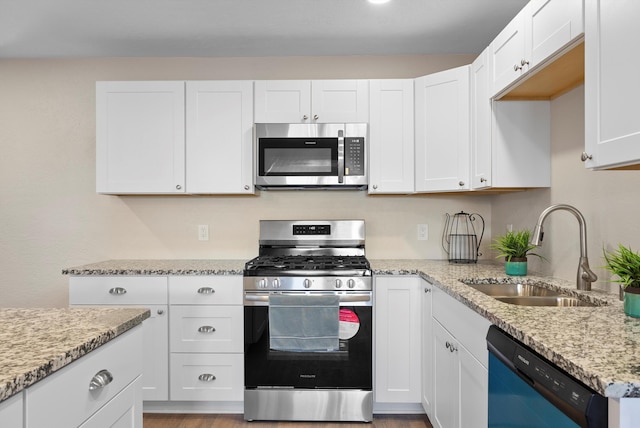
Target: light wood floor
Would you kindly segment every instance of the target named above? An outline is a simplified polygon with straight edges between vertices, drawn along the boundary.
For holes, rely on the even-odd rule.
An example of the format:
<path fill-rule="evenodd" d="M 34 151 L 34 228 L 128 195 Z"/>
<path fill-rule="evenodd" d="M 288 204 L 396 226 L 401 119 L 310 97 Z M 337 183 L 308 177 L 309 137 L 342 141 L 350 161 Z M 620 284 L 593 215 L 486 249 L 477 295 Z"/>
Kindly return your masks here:
<path fill-rule="evenodd" d="M 433 428 L 426 415 L 375 415 L 372 424 L 354 423 L 346 423 L 306 422 L 302 423 L 296 422 L 245 422 L 242 414 L 144 414 L 144 428 L 264 428 L 268 427 L 287 428 L 364 428 Z"/>

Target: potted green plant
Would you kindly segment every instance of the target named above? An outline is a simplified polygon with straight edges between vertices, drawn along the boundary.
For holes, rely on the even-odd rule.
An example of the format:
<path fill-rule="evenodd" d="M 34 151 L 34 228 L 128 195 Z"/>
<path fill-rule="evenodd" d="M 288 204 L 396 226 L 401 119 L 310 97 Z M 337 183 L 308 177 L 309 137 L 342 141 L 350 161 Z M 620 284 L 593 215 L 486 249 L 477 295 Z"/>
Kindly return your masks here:
<path fill-rule="evenodd" d="M 495 258 L 505 258 L 505 271 L 507 275 L 519 276 L 523 276 L 527 274 L 527 255 L 535 256 L 541 258 L 543 257 L 530 251 L 537 247 L 530 243 L 531 232 L 528 230 L 521 230 L 519 231 L 512 231 L 508 232 L 504 235 L 497 236 L 490 245 L 491 249 L 498 251 L 499 255 Z"/>
<path fill-rule="evenodd" d="M 617 250 L 608 252 L 603 248 L 603 253 L 606 264 L 604 268 L 619 278 L 611 281 L 620 283 L 624 291 L 624 308 L 625 314 L 633 317 L 640 318 L 640 255 L 629 247 L 619 244 Z"/>

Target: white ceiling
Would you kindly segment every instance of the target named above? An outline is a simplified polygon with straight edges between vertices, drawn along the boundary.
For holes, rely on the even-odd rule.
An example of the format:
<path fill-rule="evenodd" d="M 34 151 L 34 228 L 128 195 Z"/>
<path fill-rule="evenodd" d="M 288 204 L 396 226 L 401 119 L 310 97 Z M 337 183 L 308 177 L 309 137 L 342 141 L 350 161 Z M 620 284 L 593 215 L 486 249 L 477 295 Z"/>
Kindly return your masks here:
<path fill-rule="evenodd" d="M 121 56 L 175 56 L 220 57 L 329 55 L 363 55 L 479 53 L 525 4 L 528 0 L 395 0 L 383 5 L 373 5 L 364 0 L 0 0 L 0 58 L 104 57 Z"/>

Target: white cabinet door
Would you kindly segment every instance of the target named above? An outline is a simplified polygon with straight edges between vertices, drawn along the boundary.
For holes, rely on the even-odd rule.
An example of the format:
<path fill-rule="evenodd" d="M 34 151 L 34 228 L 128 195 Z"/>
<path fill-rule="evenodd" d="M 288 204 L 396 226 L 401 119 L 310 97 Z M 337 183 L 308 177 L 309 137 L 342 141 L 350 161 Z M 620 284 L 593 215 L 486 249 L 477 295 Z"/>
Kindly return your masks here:
<path fill-rule="evenodd" d="M 469 190 L 470 158 L 470 95 L 469 84 L 470 66 L 464 66 L 421 77 L 415 80 L 415 121 L 416 133 L 415 160 L 416 192 Z"/>
<path fill-rule="evenodd" d="M 143 356 L 144 360 L 143 375 L 141 381 L 144 401 L 157 401 L 168 400 L 169 394 L 168 376 L 169 360 L 169 345 L 168 340 L 169 324 L 168 305 L 145 305 L 150 310 L 151 314 L 150 318 L 144 321 L 144 341 Z"/>
<path fill-rule="evenodd" d="M 434 382 L 434 363 L 433 330 L 432 303 L 433 285 L 425 280 L 421 280 L 422 298 L 422 393 L 422 405 L 425 412 L 429 418 L 433 418 Z"/>
<path fill-rule="evenodd" d="M 637 71 L 640 66 L 640 57 L 634 54 L 637 50 L 637 43 L 640 38 L 640 27 L 637 23 L 640 12 L 640 2 L 633 0 L 606 1 L 598 0 L 587 0 L 585 7 L 585 154 L 591 157 L 585 162 L 586 167 L 600 169 L 640 164 L 640 126 L 638 100 L 640 96 L 640 86 L 637 82 Z"/>
<path fill-rule="evenodd" d="M 457 356 L 459 360 L 460 374 L 460 389 L 459 393 L 460 411 L 460 417 L 459 428 L 486 428 L 488 423 L 488 372 L 487 367 L 483 366 L 464 346 L 460 345 L 457 351 Z"/>
<path fill-rule="evenodd" d="M 376 402 L 385 403 L 421 403 L 421 285 L 419 277 L 398 277 L 376 276 L 375 281 L 375 380 L 374 390 Z"/>
<path fill-rule="evenodd" d="M 312 121 L 318 123 L 367 123 L 369 120 L 369 89 L 367 80 L 314 80 L 311 84 Z"/>
<path fill-rule="evenodd" d="M 530 57 L 530 53 L 526 51 L 528 46 L 526 42 L 525 30 L 526 16 L 529 15 L 529 4 L 527 4 L 497 36 L 491 43 L 490 47 L 492 67 L 492 94 L 497 94 L 521 76 L 530 66 L 527 61 Z"/>
<path fill-rule="evenodd" d="M 23 427 L 23 393 L 19 393 L 0 403 L 0 427 L 12 427 L 19 428 Z"/>
<path fill-rule="evenodd" d="M 433 324 L 434 382 L 434 395 L 433 408 L 431 421 L 435 428 L 457 428 L 459 425 L 459 387 L 460 377 L 459 362 L 453 350 L 457 348 L 458 344 L 451 334 L 445 330 L 440 323 L 434 320 Z"/>
<path fill-rule="evenodd" d="M 98 193 L 129 194 L 169 194 L 185 192 L 185 120 L 184 113 L 185 101 L 184 82 L 96 82 L 96 185 Z"/>
<path fill-rule="evenodd" d="M 491 73 L 491 62 L 489 58 L 489 47 L 478 56 L 471 66 L 471 189 L 483 189 L 492 186 L 492 161 L 491 102 L 491 95 L 489 90 Z"/>
<path fill-rule="evenodd" d="M 140 376 L 135 381 L 130 384 L 90 418 L 82 424 L 79 428 L 142 428 L 143 424 L 142 409 L 142 400 L 140 392 L 141 382 Z"/>
<path fill-rule="evenodd" d="M 584 32 L 583 7 L 583 0 L 530 0 L 529 12 L 526 16 L 526 28 L 530 67 L 534 67 L 553 55 Z"/>
<path fill-rule="evenodd" d="M 369 118 L 368 91 L 368 80 L 270 80 L 255 82 L 255 123 L 367 123 Z"/>
<path fill-rule="evenodd" d="M 311 82 L 307 80 L 270 80 L 266 81 L 255 81 L 254 85 L 255 91 L 254 95 L 255 105 L 254 115 L 256 123 L 312 123 L 311 114 Z"/>
<path fill-rule="evenodd" d="M 186 121 L 187 125 L 186 142 L 186 189 L 187 193 L 210 194 L 253 194 L 252 138 L 253 116 L 253 81 L 191 81 L 186 83 Z"/>
<path fill-rule="evenodd" d="M 404 194 L 414 192 L 414 94 L 413 79 L 390 79 L 386 80 L 370 80 L 370 92 L 369 152 L 369 194 L 399 193 Z"/>

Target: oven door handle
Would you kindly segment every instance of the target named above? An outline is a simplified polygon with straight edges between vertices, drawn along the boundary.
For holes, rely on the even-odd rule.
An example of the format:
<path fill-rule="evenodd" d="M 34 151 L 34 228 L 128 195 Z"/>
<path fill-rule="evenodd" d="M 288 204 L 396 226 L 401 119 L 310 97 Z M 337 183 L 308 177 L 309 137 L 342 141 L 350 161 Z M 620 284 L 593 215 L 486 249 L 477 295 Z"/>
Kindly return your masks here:
<path fill-rule="evenodd" d="M 370 302 L 372 298 L 370 291 L 365 293 L 359 293 L 339 294 L 340 299 L 340 303 L 366 302 Z M 245 293 L 245 301 L 269 303 L 269 293 L 262 293 L 258 294 L 250 293 Z M 288 295 L 300 295 L 300 293 L 290 292 L 282 292 L 277 294 Z M 334 295 L 334 293 L 314 293 L 314 295 Z"/>

